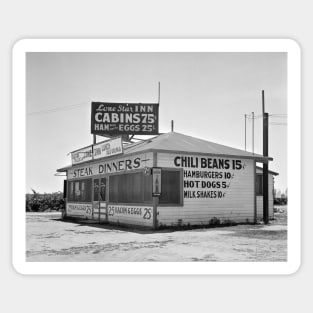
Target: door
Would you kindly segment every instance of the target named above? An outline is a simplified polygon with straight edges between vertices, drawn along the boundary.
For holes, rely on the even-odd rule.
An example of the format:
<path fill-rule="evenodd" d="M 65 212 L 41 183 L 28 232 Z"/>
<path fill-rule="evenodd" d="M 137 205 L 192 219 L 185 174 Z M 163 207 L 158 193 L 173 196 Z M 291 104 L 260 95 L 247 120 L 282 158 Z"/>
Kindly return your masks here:
<path fill-rule="evenodd" d="M 93 215 L 94 219 L 98 219 L 99 222 L 106 222 L 107 220 L 107 211 L 106 194 L 107 178 L 105 177 L 99 177 L 94 179 L 94 185 L 93 206 Z"/>

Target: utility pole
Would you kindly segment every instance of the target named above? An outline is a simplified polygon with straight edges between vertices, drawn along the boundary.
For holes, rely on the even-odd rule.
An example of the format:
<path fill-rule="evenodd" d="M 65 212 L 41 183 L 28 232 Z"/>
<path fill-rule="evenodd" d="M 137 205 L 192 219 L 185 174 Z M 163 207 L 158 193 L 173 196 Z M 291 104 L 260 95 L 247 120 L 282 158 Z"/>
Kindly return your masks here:
<path fill-rule="evenodd" d="M 175 121 L 171 120 L 171 132 L 175 131 L 174 130 L 174 122 Z"/>
<path fill-rule="evenodd" d="M 263 216 L 264 224 L 268 224 L 268 219 L 269 221 L 268 214 L 268 183 L 268 160 L 265 160 L 263 164 Z M 265 112 L 265 99 L 264 90 L 262 90 L 262 105 L 263 127 L 263 157 L 266 158 L 268 157 L 268 113 Z"/>
<path fill-rule="evenodd" d="M 252 152 L 254 155 L 254 112 L 252 112 Z"/>

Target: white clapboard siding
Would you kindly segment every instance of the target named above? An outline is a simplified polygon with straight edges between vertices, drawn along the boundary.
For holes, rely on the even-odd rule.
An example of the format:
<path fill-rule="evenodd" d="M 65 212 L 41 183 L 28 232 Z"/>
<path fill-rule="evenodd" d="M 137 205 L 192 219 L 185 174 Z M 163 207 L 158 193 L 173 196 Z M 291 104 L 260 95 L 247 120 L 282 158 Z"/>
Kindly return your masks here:
<path fill-rule="evenodd" d="M 100 221 L 102 222 L 106 221 L 106 214 L 100 214 Z M 99 214 L 95 213 L 93 216 L 93 220 L 98 221 L 99 221 Z"/>
<path fill-rule="evenodd" d="M 107 212 L 106 207 L 106 203 L 104 202 L 100 202 L 100 220 L 101 222 L 106 221 L 106 216 Z M 99 221 L 99 201 L 95 201 L 94 203 L 93 201 L 93 212 L 92 219 L 98 221 Z"/>
<path fill-rule="evenodd" d="M 158 206 L 158 214 L 157 218 L 159 226 L 164 225 L 170 226 L 179 224 L 184 225 L 209 224 L 211 219 L 218 218 L 221 223 L 229 221 L 238 222 L 254 222 L 254 160 L 242 160 L 245 165 L 245 169 L 239 170 L 208 169 L 196 168 L 189 169 L 184 167 L 183 170 L 201 170 L 221 172 L 234 172 L 234 178 L 230 180 L 230 187 L 226 189 L 218 189 L 226 192 L 225 198 L 197 198 L 191 199 L 185 198 L 183 201 L 183 206 L 175 207 L 168 207 Z M 157 165 L 160 167 L 167 167 L 171 168 L 175 167 L 174 158 L 179 154 L 172 154 L 158 153 L 157 158 Z M 202 189 L 194 189 L 197 190 L 204 190 Z M 233 160 L 229 158 L 223 158 L 227 159 Z"/>
<path fill-rule="evenodd" d="M 269 200 L 269 218 L 274 218 L 274 197 L 273 193 L 274 187 L 274 176 L 271 174 L 269 174 L 268 181 L 268 190 L 269 196 L 268 194 Z M 258 219 L 262 219 L 263 217 L 263 196 L 257 196 L 256 199 L 257 197 L 256 203 L 257 201 L 257 217 Z M 262 173 L 262 171 L 258 169 L 257 168 L 257 173 Z"/>
<path fill-rule="evenodd" d="M 101 208 L 100 211 L 100 220 L 102 221 L 106 221 L 106 208 Z M 98 209 L 94 209 L 93 214 L 93 219 L 98 220 L 99 220 L 99 211 Z"/>

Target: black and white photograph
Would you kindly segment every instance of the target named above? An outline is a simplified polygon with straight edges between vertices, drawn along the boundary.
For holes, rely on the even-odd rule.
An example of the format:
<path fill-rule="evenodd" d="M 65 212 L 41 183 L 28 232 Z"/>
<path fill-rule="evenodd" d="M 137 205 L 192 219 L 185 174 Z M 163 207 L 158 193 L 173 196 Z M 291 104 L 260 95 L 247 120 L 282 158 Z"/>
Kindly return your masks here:
<path fill-rule="evenodd" d="M 241 52 L 212 51 L 172 52 L 117 51 L 93 52 L 31 51 L 25 53 L 26 127 L 25 255 L 27 263 L 40 262 L 204 262 L 286 263 L 288 259 L 288 207 L 287 146 L 288 136 L 287 77 L 288 53 L 283 51 Z"/>
<path fill-rule="evenodd" d="M 1 105 L 1 219 L 1 311 L 41 313 L 69 312 L 84 313 L 96 311 L 150 313 L 236 312 L 245 313 L 312 311 L 311 290 L 313 275 L 313 229 L 312 190 L 313 76 L 312 5 L 307 1 L 185 1 L 104 0 L 81 1 L 23 1 L 11 0 L 0 3 Z"/>

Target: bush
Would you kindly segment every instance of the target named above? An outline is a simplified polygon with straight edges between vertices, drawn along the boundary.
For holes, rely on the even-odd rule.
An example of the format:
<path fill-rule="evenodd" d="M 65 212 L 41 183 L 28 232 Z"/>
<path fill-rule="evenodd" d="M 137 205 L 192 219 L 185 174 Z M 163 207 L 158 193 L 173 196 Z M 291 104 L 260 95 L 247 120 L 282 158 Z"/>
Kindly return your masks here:
<path fill-rule="evenodd" d="M 62 211 L 65 207 L 64 199 L 63 198 L 63 194 L 58 193 L 56 194 L 43 194 L 45 195 L 37 194 L 32 195 L 28 194 L 26 196 L 26 212 L 41 212 L 54 210 L 57 211 Z"/>

